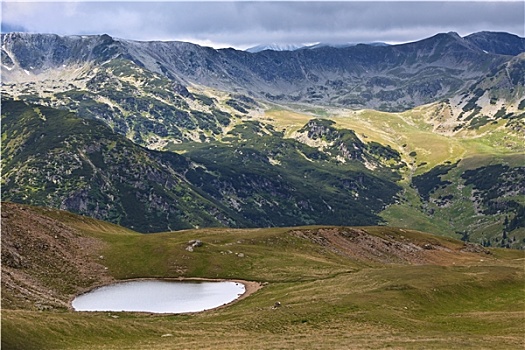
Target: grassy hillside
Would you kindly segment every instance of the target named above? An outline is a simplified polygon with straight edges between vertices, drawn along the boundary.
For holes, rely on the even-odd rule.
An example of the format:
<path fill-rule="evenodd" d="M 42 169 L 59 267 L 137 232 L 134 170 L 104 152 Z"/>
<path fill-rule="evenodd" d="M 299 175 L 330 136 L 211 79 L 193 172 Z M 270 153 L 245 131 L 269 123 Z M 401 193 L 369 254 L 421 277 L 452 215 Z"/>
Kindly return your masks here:
<path fill-rule="evenodd" d="M 106 223 L 53 210 L 2 203 L 2 349 L 117 349 L 144 348 L 156 349 L 195 348 L 317 348 L 321 349 L 366 348 L 404 348 L 465 349 L 494 348 L 513 349 L 523 347 L 524 279 L 523 265 L 524 253 L 520 251 L 489 249 L 415 231 L 383 227 L 315 227 L 241 230 L 223 229 L 205 229 L 143 235 Z M 97 284 L 121 279 L 155 277 L 182 277 L 235 278 L 261 282 L 262 289 L 231 306 L 206 312 L 180 315 L 159 315 L 135 313 L 78 313 L 68 310 L 65 305 L 75 293 Z M 69 269 L 41 271 L 47 266 L 54 266 L 67 257 L 63 251 L 82 246 L 84 257 L 67 261 Z M 12 287 L 30 285 L 39 293 L 28 294 L 16 303 L 9 302 L 18 298 Z M 205 244 L 191 252 L 185 250 L 190 239 L 199 239 Z M 4 258 L 18 254 L 21 265 L 6 262 Z M 42 299 L 53 292 L 55 303 Z M 54 272 L 63 282 L 48 277 Z M 47 241 L 47 249 L 35 243 Z M 278 308 L 272 307 L 277 300 L 283 305 Z M 79 239 L 92 244 L 77 245 Z M 101 270 L 82 268 L 99 266 Z M 20 245 L 21 239 L 31 244 Z"/>
<path fill-rule="evenodd" d="M 341 147 L 331 147 L 329 156 L 296 140 L 284 139 L 281 133 L 256 121 L 248 121 L 233 128 L 223 137 L 223 142 L 188 143 L 171 145 L 170 149 L 186 153 L 160 152 L 142 148 L 97 121 L 82 119 L 69 112 L 12 100 L 2 100 L 3 148 L 2 196 L 5 200 L 64 209 L 119 224 L 143 232 L 215 226 L 244 227 L 292 226 L 305 224 L 374 225 L 382 220 L 377 214 L 388 204 L 392 203 L 400 187 L 394 183 L 399 177 L 391 163 L 399 162 L 399 154 L 378 144 L 366 145 L 350 131 L 342 133 L 329 128 L 331 141 L 340 143 Z M 374 167 L 385 171 L 373 173 L 368 167 Z M 332 160 L 341 157 L 345 162 Z"/>
<path fill-rule="evenodd" d="M 296 106 L 294 111 L 276 107 L 268 111 L 262 120 L 272 124 L 287 137 L 309 143 L 312 147 L 322 150 L 322 143 L 313 143 L 301 137 L 301 127 L 319 115 L 334 122 L 332 127 L 343 134 L 352 129 L 358 139 L 369 144 L 376 142 L 398 152 L 401 159 L 407 166 L 398 168 L 401 179 L 398 183 L 402 188 L 395 203 L 387 206 L 380 215 L 390 225 L 426 231 L 492 246 L 525 248 L 525 224 L 524 207 L 525 189 L 523 175 L 525 171 L 525 148 L 523 143 L 522 128 L 515 126 L 524 124 L 524 115 L 519 113 L 511 118 L 500 117 L 478 128 L 452 131 L 457 121 L 451 116 L 443 113 L 439 104 L 419 107 L 403 113 L 387 113 L 375 111 L 348 111 L 337 109 L 319 109 L 312 111 L 306 107 Z"/>
<path fill-rule="evenodd" d="M 78 118 L 75 114 L 66 111 L 4 99 L 2 105 L 2 197 L 6 200 L 65 209 L 81 214 L 109 221 L 144 232 L 207 226 L 239 225 L 236 221 L 243 221 L 236 214 L 206 198 L 189 184 L 182 175 L 189 166 L 188 160 L 180 155 L 150 151 L 113 132 L 105 125 L 97 121 Z"/>
<path fill-rule="evenodd" d="M 525 248 L 525 189 L 523 176 L 525 153 L 519 130 L 510 128 L 505 118 L 475 130 L 450 134 L 446 130 L 435 131 L 430 120 L 440 106 L 428 106 L 403 113 L 389 113 L 370 111 L 352 112 L 337 110 L 316 110 L 315 114 L 274 108 L 261 117 L 233 125 L 217 141 L 169 143 L 166 150 L 181 153 L 157 152 L 140 147 L 98 122 L 80 119 L 68 112 L 4 99 L 2 106 L 3 134 L 3 159 L 2 196 L 7 200 L 66 209 L 126 226 L 144 232 L 211 226 L 252 227 L 287 226 L 312 224 L 353 225 L 372 225 L 382 223 L 400 227 L 422 230 L 491 246 Z"/>

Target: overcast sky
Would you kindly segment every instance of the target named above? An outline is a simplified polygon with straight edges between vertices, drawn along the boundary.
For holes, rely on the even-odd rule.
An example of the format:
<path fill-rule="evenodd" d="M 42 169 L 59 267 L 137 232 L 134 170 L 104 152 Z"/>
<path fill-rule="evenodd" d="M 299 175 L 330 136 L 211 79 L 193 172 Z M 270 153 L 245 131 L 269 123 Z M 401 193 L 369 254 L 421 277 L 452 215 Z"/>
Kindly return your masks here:
<path fill-rule="evenodd" d="M 463 2 L 451 1 L 363 2 L 349 1 L 331 2 L 327 1 L 307 2 L 300 1 L 288 2 L 276 1 L 266 2 L 222 1 L 204 2 L 110 2 L 94 1 L 78 2 L 74 1 L 60 2 L 23 2 L 2 0 L 2 31 L 21 31 L 45 33 L 55 33 L 61 35 L 108 34 L 115 37 L 136 40 L 181 40 L 214 47 L 232 47 L 243 49 L 260 44 L 276 43 L 293 44 L 324 42 L 336 43 L 380 41 L 390 43 L 398 43 L 418 40 L 442 32 L 456 31 L 463 36 L 479 31 L 505 31 L 524 37 L 525 1 L 501 1 Z"/>

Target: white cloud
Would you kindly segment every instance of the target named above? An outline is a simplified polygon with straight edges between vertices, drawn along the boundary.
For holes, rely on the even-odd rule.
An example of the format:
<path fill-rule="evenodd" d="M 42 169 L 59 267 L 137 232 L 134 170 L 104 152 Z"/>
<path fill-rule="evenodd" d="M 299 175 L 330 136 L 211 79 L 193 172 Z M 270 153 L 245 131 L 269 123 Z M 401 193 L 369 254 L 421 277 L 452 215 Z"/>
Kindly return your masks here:
<path fill-rule="evenodd" d="M 313 2 L 245 2 L 241 1 L 231 2 L 122 2 L 76 1 L 54 2 L 24 2 L 2 1 L 2 25 L 4 29 L 23 28 L 27 31 L 53 33 L 62 35 L 79 34 L 99 34 L 106 33 L 116 37 L 138 40 L 182 40 L 213 46 L 243 48 L 261 43 L 348 42 L 384 41 L 394 43 L 417 40 L 442 32 L 455 31 L 462 35 L 484 30 L 495 31 L 505 31 L 524 36 L 524 6 L 522 1 L 457 2 L 453 1 L 429 2 L 425 1 L 399 2 L 392 1 L 336 2 L 317 1 Z"/>

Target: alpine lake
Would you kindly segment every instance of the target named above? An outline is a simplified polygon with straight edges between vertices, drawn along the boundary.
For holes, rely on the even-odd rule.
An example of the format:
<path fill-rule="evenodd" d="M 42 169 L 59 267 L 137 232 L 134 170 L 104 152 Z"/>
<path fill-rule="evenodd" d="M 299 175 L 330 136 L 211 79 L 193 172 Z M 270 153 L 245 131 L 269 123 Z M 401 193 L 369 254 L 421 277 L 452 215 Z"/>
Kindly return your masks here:
<path fill-rule="evenodd" d="M 75 311 L 94 311 L 168 313 L 181 313 L 198 312 L 216 308 L 231 303 L 245 293 L 246 289 L 243 283 L 232 281 L 181 281 L 159 280 L 135 280 L 133 281 L 120 282 L 98 288 L 78 296 L 72 301 L 72 306 Z"/>

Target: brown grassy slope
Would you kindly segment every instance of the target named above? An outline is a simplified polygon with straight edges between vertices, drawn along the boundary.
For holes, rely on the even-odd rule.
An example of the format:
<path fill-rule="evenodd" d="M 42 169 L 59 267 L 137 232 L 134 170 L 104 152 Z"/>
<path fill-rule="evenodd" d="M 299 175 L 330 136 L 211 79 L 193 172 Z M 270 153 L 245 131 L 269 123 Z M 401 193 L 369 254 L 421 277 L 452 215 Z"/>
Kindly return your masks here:
<path fill-rule="evenodd" d="M 45 309 L 68 306 L 68 300 L 73 296 L 88 287 L 110 281 L 111 277 L 107 273 L 105 267 L 94 257 L 103 246 L 103 242 L 97 239 L 83 235 L 77 230 L 68 225 L 40 213 L 45 210 L 9 203 L 2 203 L 1 218 L 2 304 L 2 309 Z"/>
<path fill-rule="evenodd" d="M 417 231 L 386 227 L 335 227 L 329 228 L 292 230 L 291 234 L 308 239 L 352 260 L 368 264 L 372 266 L 382 266 L 394 264 L 409 265 L 450 265 L 480 260 L 480 256 L 491 256 L 491 252 L 481 246 L 443 237 L 439 237 Z"/>

